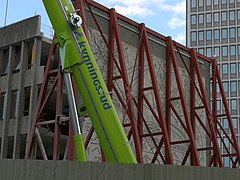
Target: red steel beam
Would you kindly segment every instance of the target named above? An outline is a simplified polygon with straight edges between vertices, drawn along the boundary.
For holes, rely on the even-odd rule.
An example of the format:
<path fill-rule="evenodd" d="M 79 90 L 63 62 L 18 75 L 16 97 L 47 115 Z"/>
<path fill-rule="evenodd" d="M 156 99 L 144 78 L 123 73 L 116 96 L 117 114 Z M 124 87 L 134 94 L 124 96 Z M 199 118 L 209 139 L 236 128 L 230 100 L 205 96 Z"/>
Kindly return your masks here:
<path fill-rule="evenodd" d="M 235 165 L 240 162 L 240 153 L 239 144 L 237 140 L 236 134 L 232 121 L 230 111 L 228 107 L 227 99 L 226 99 L 223 85 L 220 74 L 216 61 L 216 59 L 213 59 L 214 62 L 215 60 L 215 66 L 217 70 L 216 71 L 216 75 L 218 82 L 218 83 L 222 97 L 223 104 L 225 108 L 225 112 L 227 117 L 228 122 L 233 142 L 234 143 L 233 148 L 236 152 L 236 161 Z"/>
<path fill-rule="evenodd" d="M 52 68 L 52 55 L 55 54 L 56 50 L 56 46 L 52 43 L 49 54 L 48 59 L 44 76 L 44 78 L 40 92 L 37 105 L 32 123 L 31 129 L 27 137 L 26 143 L 25 158 L 25 159 L 29 159 L 30 157 L 31 150 L 33 145 L 33 139 L 35 132 L 36 125 L 38 121 L 39 113 L 40 108 L 41 108 L 44 97 L 45 94 L 47 89 L 48 83 L 48 77 L 49 79 L 48 73 Z M 55 39 L 55 36 L 54 37 Z"/>
<path fill-rule="evenodd" d="M 175 53 L 172 39 L 169 36 L 167 39 L 167 44 L 168 53 L 170 53 L 170 59 L 166 60 L 171 62 L 173 66 L 173 69 L 174 71 L 177 84 L 180 97 L 180 99 L 185 120 L 188 131 L 187 132 L 188 135 L 190 140 L 191 152 L 192 165 L 199 166 L 200 164 L 199 158 L 198 156 L 197 149 L 195 141 L 194 134 L 191 122 L 187 108 L 187 104 L 185 98 L 184 100 L 185 95 L 184 95 L 182 83 L 180 79 L 180 74 L 178 70 L 177 60 L 176 57 Z"/>
<path fill-rule="evenodd" d="M 157 122 L 162 131 L 165 148 L 166 149 L 165 152 L 166 163 L 169 164 L 173 164 L 173 160 L 172 153 L 170 145 L 170 138 L 168 134 L 167 127 L 164 117 L 163 107 L 160 96 L 159 91 L 158 85 L 157 84 L 157 80 L 153 63 L 152 57 L 150 51 L 150 47 L 148 37 L 145 26 L 143 27 L 144 33 L 144 43 L 146 55 L 147 60 L 151 78 L 152 82 L 153 90 L 156 103 L 157 106 L 158 116 Z"/>
<path fill-rule="evenodd" d="M 190 75 L 192 79 L 191 78 L 190 87 L 190 115 L 193 132 L 195 142 L 196 140 L 196 119 L 195 115 L 196 103 L 196 96 L 195 83 L 194 85 L 195 81 L 195 70 L 193 61 L 191 61 L 190 64 Z M 194 162 L 194 157 L 192 153 L 191 155 L 191 164 L 195 163 Z"/>
<path fill-rule="evenodd" d="M 69 128 L 68 139 L 67 148 L 68 156 L 67 154 L 67 159 L 70 161 L 74 160 L 74 137 L 73 139 L 74 135 L 72 124 L 72 122 L 70 119 L 69 124 Z"/>
<path fill-rule="evenodd" d="M 222 166 L 223 168 L 223 162 L 221 156 L 221 154 L 217 140 L 217 134 L 214 123 L 214 118 L 211 113 L 208 102 L 208 99 L 205 90 L 202 80 L 202 76 L 200 70 L 196 53 L 194 49 L 191 49 L 191 53 L 192 61 L 194 62 L 194 66 L 196 70 L 196 73 L 199 84 L 200 90 L 203 97 L 203 103 L 205 107 L 208 119 L 208 122 L 212 138 L 212 140 L 214 148 L 214 153 L 217 159 L 216 160 L 221 168 Z M 217 166 L 216 162 L 214 165 L 215 166 Z"/>
<path fill-rule="evenodd" d="M 134 115 L 134 109 L 132 95 L 131 96 L 132 91 L 130 86 L 129 84 L 128 77 L 125 60 L 122 46 L 121 42 L 120 33 L 117 20 L 116 13 L 114 9 L 111 9 L 110 12 L 110 19 L 112 19 L 110 22 L 113 24 L 110 24 L 110 30 L 109 35 L 112 36 L 112 40 L 115 39 L 115 41 L 118 53 L 119 59 L 120 69 L 121 67 L 120 73 L 123 79 L 124 83 L 124 88 L 126 97 L 127 107 L 127 113 L 132 124 L 133 137 L 135 144 L 135 148 L 137 159 L 137 160 L 139 163 L 143 163 L 142 150 L 140 137 L 138 132 L 137 121 Z M 111 52 L 112 56 L 114 53 L 115 52 Z M 110 43 L 113 44 L 115 43 Z"/>
<path fill-rule="evenodd" d="M 61 72 L 61 61 L 59 60 L 58 74 L 57 77 L 58 81 L 57 86 L 57 91 L 56 108 L 55 120 L 54 137 L 54 145 L 53 160 L 59 160 L 60 150 L 60 142 L 61 128 L 59 124 L 60 118 L 62 113 L 63 89 L 63 76 Z"/>
<path fill-rule="evenodd" d="M 214 121 L 215 127 L 213 128 L 217 129 L 217 123 L 218 119 L 216 118 L 217 116 L 217 88 L 216 90 L 217 85 L 216 72 L 216 68 L 217 68 L 215 63 L 217 62 L 213 62 L 212 65 L 212 114 L 214 118 L 215 116 Z M 214 167 L 217 167 L 217 159 L 214 159 Z M 213 153 L 216 158 L 215 152 L 216 151 L 211 152 Z"/>
<path fill-rule="evenodd" d="M 144 80 L 144 45 L 142 35 L 143 37 L 144 24 L 141 24 L 140 27 L 140 36 L 139 45 L 140 43 L 139 52 L 139 61 L 138 68 L 139 66 L 138 75 L 138 109 L 138 129 L 140 137 L 141 142 L 141 146 L 142 148 L 143 128 L 143 116 L 142 116 L 144 112 L 143 111 L 143 98 Z"/>

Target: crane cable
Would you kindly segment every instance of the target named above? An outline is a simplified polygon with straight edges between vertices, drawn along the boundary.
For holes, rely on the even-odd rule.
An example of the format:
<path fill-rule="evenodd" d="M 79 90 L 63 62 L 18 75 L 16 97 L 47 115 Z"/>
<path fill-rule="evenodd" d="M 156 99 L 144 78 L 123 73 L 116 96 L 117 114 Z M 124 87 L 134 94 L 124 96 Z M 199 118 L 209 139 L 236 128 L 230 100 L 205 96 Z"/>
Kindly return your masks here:
<path fill-rule="evenodd" d="M 8 6 L 8 0 L 6 0 L 6 4 L 5 15 L 4 26 L 5 28 L 7 20 Z"/>

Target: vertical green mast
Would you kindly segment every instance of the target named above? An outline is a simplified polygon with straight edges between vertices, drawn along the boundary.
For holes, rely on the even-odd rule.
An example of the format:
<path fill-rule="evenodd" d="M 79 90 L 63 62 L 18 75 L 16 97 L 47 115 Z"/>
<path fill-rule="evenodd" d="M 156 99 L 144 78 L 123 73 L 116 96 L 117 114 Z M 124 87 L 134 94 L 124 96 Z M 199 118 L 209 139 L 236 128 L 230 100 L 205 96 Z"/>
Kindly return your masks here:
<path fill-rule="evenodd" d="M 110 96 L 89 45 L 80 23 L 80 18 L 76 13 L 74 8 L 70 0 L 43 0 L 47 12 L 54 29 L 57 36 L 55 43 L 59 44 L 62 63 L 62 67 L 65 72 L 71 73 L 77 84 L 78 89 L 86 107 L 92 122 L 102 148 L 108 162 L 132 163 L 136 163 L 136 160 L 116 111 L 114 107 Z"/>

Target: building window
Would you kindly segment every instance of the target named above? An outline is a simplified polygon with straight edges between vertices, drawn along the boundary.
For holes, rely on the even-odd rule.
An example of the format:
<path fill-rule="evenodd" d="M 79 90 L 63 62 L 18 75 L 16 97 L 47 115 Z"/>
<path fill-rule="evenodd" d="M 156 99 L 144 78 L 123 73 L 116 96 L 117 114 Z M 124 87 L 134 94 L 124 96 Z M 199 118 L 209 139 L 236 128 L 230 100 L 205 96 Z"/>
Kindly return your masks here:
<path fill-rule="evenodd" d="M 191 41 L 194 42 L 197 40 L 197 33 L 195 32 L 191 32 Z"/>
<path fill-rule="evenodd" d="M 191 37 L 192 37 L 191 41 L 193 42 L 197 41 L 197 32 L 193 31 L 195 32 L 191 32 Z"/>
<path fill-rule="evenodd" d="M 204 22 L 204 15 L 203 14 L 199 14 L 198 16 L 198 20 L 199 24 L 203 24 Z"/>
<path fill-rule="evenodd" d="M 230 48 L 230 54 L 231 56 L 235 56 L 236 54 L 236 46 L 235 45 L 231 45 Z"/>
<path fill-rule="evenodd" d="M 191 7 L 194 8 L 196 7 L 196 0 L 192 0 L 191 3 Z"/>
<path fill-rule="evenodd" d="M 218 5 L 219 3 L 219 1 L 218 0 L 214 0 L 214 5 Z"/>
<path fill-rule="evenodd" d="M 209 73 L 211 77 L 212 75 L 212 65 L 210 65 L 209 69 Z M 212 86 L 210 84 L 210 93 L 212 93 Z"/>
<path fill-rule="evenodd" d="M 197 24 L 196 19 L 196 15 L 191 15 L 191 25 L 196 25 Z"/>
<path fill-rule="evenodd" d="M 228 157 L 223 157 L 224 168 L 225 167 L 230 167 L 230 158 Z M 225 137 L 225 139 L 226 139 L 226 138 Z"/>
<path fill-rule="evenodd" d="M 212 19 L 212 14 L 211 13 L 207 13 L 206 16 L 206 21 L 207 23 L 211 23 Z"/>
<path fill-rule="evenodd" d="M 211 1 L 213 0 L 207 0 L 206 2 L 206 6 L 211 6 Z"/>
<path fill-rule="evenodd" d="M 235 11 L 229 11 L 229 17 L 230 21 L 234 21 L 235 19 Z"/>
<path fill-rule="evenodd" d="M 214 32 L 214 40 L 219 40 L 220 36 L 219 29 L 215 29 Z"/>
<path fill-rule="evenodd" d="M 15 51 L 15 55 L 13 60 L 13 64 L 12 71 L 14 72 L 18 72 L 20 70 L 20 66 L 21 54 L 21 46 L 17 46 Z"/>
<path fill-rule="evenodd" d="M 219 12 L 215 12 L 214 15 L 214 21 L 215 23 L 219 22 Z"/>
<path fill-rule="evenodd" d="M 229 91 L 228 82 L 223 82 L 224 92 L 228 92 Z"/>
<path fill-rule="evenodd" d="M 227 46 L 222 46 L 222 56 L 227 56 L 228 52 Z"/>
<path fill-rule="evenodd" d="M 221 0 L 221 4 L 223 5 L 227 4 L 226 0 Z"/>
<path fill-rule="evenodd" d="M 231 28 L 229 29 L 230 37 L 231 38 L 235 38 L 235 28 Z"/>
<path fill-rule="evenodd" d="M 199 0 L 199 7 L 202 7 L 203 5 L 203 0 Z"/>
<path fill-rule="evenodd" d="M 4 116 L 3 118 L 4 114 L 4 111 L 5 107 L 4 109 L 5 103 L 5 93 L 1 93 L 0 96 L 0 121 L 3 120 Z"/>
<path fill-rule="evenodd" d="M 16 112 L 17 102 L 18 90 L 14 90 L 13 92 L 12 90 L 11 101 L 11 107 L 10 114 L 10 118 L 12 118 L 16 117 Z"/>
<path fill-rule="evenodd" d="M 1 62 L 2 66 L 1 74 L 4 75 L 6 75 L 8 71 L 9 61 L 9 49 L 5 50 L 3 52 L 3 57 L 2 61 L 4 62 Z"/>
<path fill-rule="evenodd" d="M 225 11 L 223 12 L 221 12 L 221 21 L 227 21 L 227 12 Z"/>
<path fill-rule="evenodd" d="M 204 32 L 203 31 L 199 31 L 199 38 L 198 36 L 199 40 L 199 41 L 203 41 L 204 39 Z"/>
<path fill-rule="evenodd" d="M 207 38 L 206 36 L 207 41 L 211 41 L 212 39 L 212 31 L 211 30 L 207 30 L 206 32 Z"/>
<path fill-rule="evenodd" d="M 233 62 L 230 66 L 230 72 L 231 74 L 235 74 L 236 72 L 236 64 L 234 63 Z"/>
<path fill-rule="evenodd" d="M 237 90 L 237 82 L 236 81 L 232 81 L 231 80 L 230 85 L 231 92 L 236 92 Z"/>
<path fill-rule="evenodd" d="M 220 91 L 220 89 L 218 83 L 217 85 L 217 88 L 216 89 L 218 94 Z M 220 100 L 219 101 L 220 103 Z"/>
<path fill-rule="evenodd" d="M 240 45 L 238 45 L 238 55 L 240 58 Z"/>
<path fill-rule="evenodd" d="M 222 74 L 224 75 L 228 75 L 228 64 L 222 64 Z"/>
<path fill-rule="evenodd" d="M 198 48 L 198 52 L 201 54 L 204 54 L 204 48 Z"/>
<path fill-rule="evenodd" d="M 234 0 L 229 0 L 229 3 L 234 3 Z"/>
<path fill-rule="evenodd" d="M 225 28 L 223 29 L 222 30 L 222 39 L 226 39 L 227 37 L 227 29 Z"/>
<path fill-rule="evenodd" d="M 28 116 L 29 115 L 29 111 L 30 99 L 31 87 L 25 87 L 24 90 L 25 95 L 24 102 L 25 100 L 24 107 L 24 116 Z"/>
<path fill-rule="evenodd" d="M 210 47 L 206 49 L 207 53 L 207 55 L 206 53 L 207 57 L 212 57 L 212 48 Z"/>
<path fill-rule="evenodd" d="M 237 122 L 237 118 L 232 118 L 233 127 L 236 129 L 237 129 L 238 123 Z"/>
<path fill-rule="evenodd" d="M 240 38 L 240 27 L 238 27 L 237 29 L 238 33 L 237 31 L 237 37 Z"/>
<path fill-rule="evenodd" d="M 236 114 L 237 106 L 237 100 L 236 99 L 232 99 L 230 102 L 232 103 L 230 103 L 231 105 L 231 109 L 232 113 L 234 110 Z"/>
<path fill-rule="evenodd" d="M 228 129 L 229 127 L 228 119 L 226 118 L 224 118 L 223 121 L 223 127 L 224 129 Z"/>
<path fill-rule="evenodd" d="M 218 47 L 214 47 L 214 56 L 219 57 L 220 55 L 220 48 Z"/>
<path fill-rule="evenodd" d="M 237 13 L 237 20 L 240 20 L 240 10 L 238 10 Z"/>
<path fill-rule="evenodd" d="M 220 100 L 217 100 L 217 111 L 221 111 L 221 104 Z"/>
<path fill-rule="evenodd" d="M 226 147 L 229 148 L 230 143 L 229 143 L 229 139 L 225 137 L 224 139 L 224 143 Z M 224 164 L 226 166 L 226 164 L 228 165 L 227 167 L 229 167 L 229 157 L 224 157 L 225 160 L 224 160 Z M 227 160 L 228 162 L 225 161 Z M 225 162 L 227 163 L 225 164 Z"/>

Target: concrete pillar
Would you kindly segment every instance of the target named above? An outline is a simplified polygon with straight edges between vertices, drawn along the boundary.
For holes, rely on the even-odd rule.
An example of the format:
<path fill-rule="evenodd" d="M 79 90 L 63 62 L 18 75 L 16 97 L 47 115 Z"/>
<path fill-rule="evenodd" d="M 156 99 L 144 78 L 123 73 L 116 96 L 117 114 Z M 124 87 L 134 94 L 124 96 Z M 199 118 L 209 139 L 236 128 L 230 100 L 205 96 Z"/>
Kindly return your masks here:
<path fill-rule="evenodd" d="M 9 47 L 8 67 L 7 74 L 7 78 L 5 100 L 5 111 L 3 116 L 4 118 L 3 123 L 2 136 L 1 147 L 1 151 L 0 158 L 7 158 L 8 144 L 8 129 L 10 117 L 11 109 L 11 103 L 12 85 L 12 67 L 15 54 L 15 47 L 11 45 Z"/>
<path fill-rule="evenodd" d="M 3 63 L 3 51 L 4 50 L 0 49 L 0 77 L 1 79 L 1 74 Z M 0 94 L 1 92 L 1 85 L 0 87 Z"/>
<path fill-rule="evenodd" d="M 20 157 L 20 144 L 21 140 L 20 136 L 21 122 L 23 115 L 25 100 L 24 83 L 25 85 L 25 75 L 27 67 L 28 47 L 27 43 L 23 41 L 21 45 L 21 55 L 20 64 L 19 81 L 18 92 L 16 110 L 16 119 L 14 132 L 13 155 L 13 159 L 19 159 Z"/>
<path fill-rule="evenodd" d="M 36 105 L 37 107 L 38 93 L 37 79 L 38 73 L 38 68 L 40 67 L 41 57 L 42 40 L 43 39 L 39 37 L 35 37 L 34 41 L 33 54 L 33 62 L 34 62 L 32 66 L 32 80 L 31 84 L 32 84 L 30 96 L 29 114 L 29 123 L 28 132 L 30 132 L 31 127 L 34 116 Z"/>
<path fill-rule="evenodd" d="M 3 51 L 4 50 L 0 49 L 0 79 L 1 77 L 2 64 L 4 63 L 2 63 L 3 61 Z M 2 89 L 1 80 L 0 81 L 0 93 L 2 93 Z M 0 125 L 0 132 L 3 132 L 3 130 Z M 1 142 L 1 133 L 0 135 L 0 144 Z M 0 149 L 0 155 L 1 153 L 1 147 Z M 0 97 L 1 99 L 1 95 Z"/>

